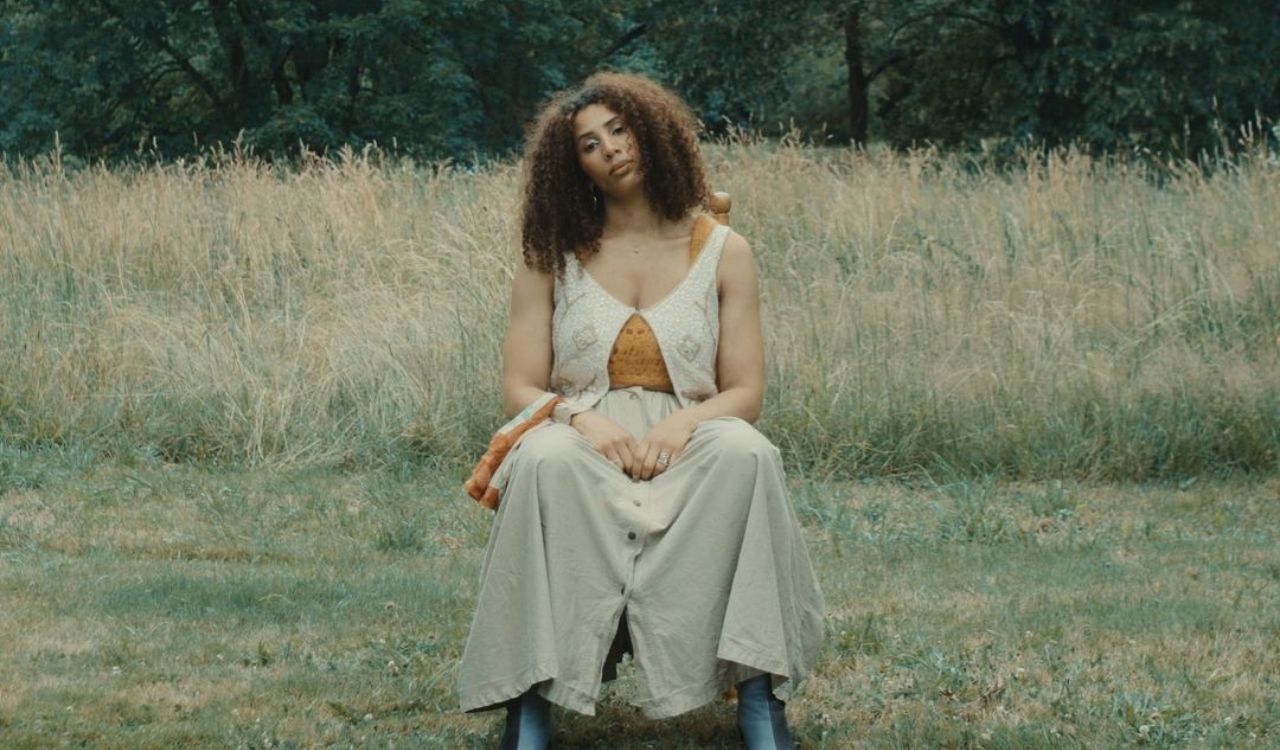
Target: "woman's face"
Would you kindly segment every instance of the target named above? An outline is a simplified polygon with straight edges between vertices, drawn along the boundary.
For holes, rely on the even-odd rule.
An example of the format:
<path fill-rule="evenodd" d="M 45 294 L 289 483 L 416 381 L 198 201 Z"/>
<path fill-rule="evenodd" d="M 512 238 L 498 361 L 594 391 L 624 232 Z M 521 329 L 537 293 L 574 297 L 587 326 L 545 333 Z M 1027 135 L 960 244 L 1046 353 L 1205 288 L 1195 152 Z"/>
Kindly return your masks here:
<path fill-rule="evenodd" d="M 590 180 L 607 195 L 616 196 L 625 194 L 641 184 L 639 156 L 631 131 L 618 113 L 603 104 L 592 104 L 582 109 L 574 116 L 573 125 L 575 144 L 579 164 Z"/>

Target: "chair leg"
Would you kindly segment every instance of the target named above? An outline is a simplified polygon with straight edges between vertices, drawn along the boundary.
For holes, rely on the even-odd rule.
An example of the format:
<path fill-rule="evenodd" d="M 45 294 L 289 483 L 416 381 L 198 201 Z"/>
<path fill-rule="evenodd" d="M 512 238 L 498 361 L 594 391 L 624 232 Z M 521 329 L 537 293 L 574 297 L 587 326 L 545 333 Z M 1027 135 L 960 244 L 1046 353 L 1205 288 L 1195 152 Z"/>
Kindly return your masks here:
<path fill-rule="evenodd" d="M 505 730 L 498 750 L 546 750 L 549 744 L 551 735 L 551 719 L 549 702 L 539 694 L 535 686 L 517 698 L 508 702 Z"/>
<path fill-rule="evenodd" d="M 785 704 L 772 694 L 770 675 L 764 674 L 738 683 L 738 725 L 747 750 L 795 750 L 785 716 Z"/>

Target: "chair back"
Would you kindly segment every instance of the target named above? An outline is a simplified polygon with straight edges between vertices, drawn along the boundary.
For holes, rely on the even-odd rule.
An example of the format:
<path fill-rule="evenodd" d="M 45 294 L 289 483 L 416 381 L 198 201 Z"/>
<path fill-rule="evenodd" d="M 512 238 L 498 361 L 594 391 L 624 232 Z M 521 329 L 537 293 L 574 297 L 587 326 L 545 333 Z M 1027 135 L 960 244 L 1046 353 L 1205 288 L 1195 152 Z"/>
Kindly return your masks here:
<path fill-rule="evenodd" d="M 707 206 L 713 217 L 721 224 L 727 225 L 729 222 L 729 215 L 731 207 L 731 199 L 727 192 L 717 191 L 712 193 Z"/>

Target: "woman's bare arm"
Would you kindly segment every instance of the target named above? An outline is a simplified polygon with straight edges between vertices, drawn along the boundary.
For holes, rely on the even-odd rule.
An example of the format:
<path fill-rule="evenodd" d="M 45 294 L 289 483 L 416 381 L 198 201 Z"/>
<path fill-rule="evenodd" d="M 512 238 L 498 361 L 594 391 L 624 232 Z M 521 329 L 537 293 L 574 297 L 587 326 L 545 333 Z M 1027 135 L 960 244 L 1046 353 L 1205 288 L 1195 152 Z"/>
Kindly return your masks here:
<path fill-rule="evenodd" d="M 764 352 L 759 307 L 759 290 L 758 273 L 750 246 L 741 235 L 732 232 L 726 241 L 719 269 L 718 279 L 720 287 L 720 327 L 716 366 L 719 391 L 717 395 L 687 410 L 700 421 L 720 416 L 736 416 L 753 423 L 760 415 L 764 391 Z"/>
<path fill-rule="evenodd" d="M 510 316 L 503 348 L 503 381 L 504 411 L 508 417 L 513 416 L 548 390 L 553 354 L 551 341 L 554 279 L 552 275 L 527 267 L 522 261 L 518 265 L 512 285 Z"/>

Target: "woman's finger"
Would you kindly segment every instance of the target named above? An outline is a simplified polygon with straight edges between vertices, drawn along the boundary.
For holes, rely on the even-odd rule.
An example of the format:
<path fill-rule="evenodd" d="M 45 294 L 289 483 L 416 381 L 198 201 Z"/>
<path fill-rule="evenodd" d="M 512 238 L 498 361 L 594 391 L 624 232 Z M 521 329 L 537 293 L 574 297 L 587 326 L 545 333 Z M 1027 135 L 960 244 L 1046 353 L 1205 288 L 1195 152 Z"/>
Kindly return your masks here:
<path fill-rule="evenodd" d="M 644 454 L 641 446 L 632 436 L 628 435 L 621 442 L 620 452 L 624 452 L 629 459 L 626 471 L 633 479 L 638 477 Z"/>
<path fill-rule="evenodd" d="M 644 452 L 642 449 L 641 441 L 638 440 L 633 436 L 629 434 L 626 437 L 626 444 L 638 461 L 639 461 Z"/>
<path fill-rule="evenodd" d="M 675 460 L 677 452 L 673 447 L 665 446 L 657 446 L 654 457 L 656 470 L 655 475 L 665 472 Z"/>
<path fill-rule="evenodd" d="M 621 467 L 626 474 L 634 475 L 636 464 L 636 457 L 630 446 L 624 441 L 619 441 L 616 445 L 615 450 L 621 460 Z"/>
<path fill-rule="evenodd" d="M 639 480 L 645 479 L 644 469 L 650 449 L 650 444 L 645 440 L 641 440 L 637 442 L 635 455 L 637 460 L 633 473 L 633 478 Z"/>
<path fill-rule="evenodd" d="M 657 445 L 645 441 L 641 443 L 644 447 L 644 457 L 642 461 L 639 473 L 639 478 L 643 480 L 650 480 L 655 474 L 659 453 L 659 449 Z"/>

